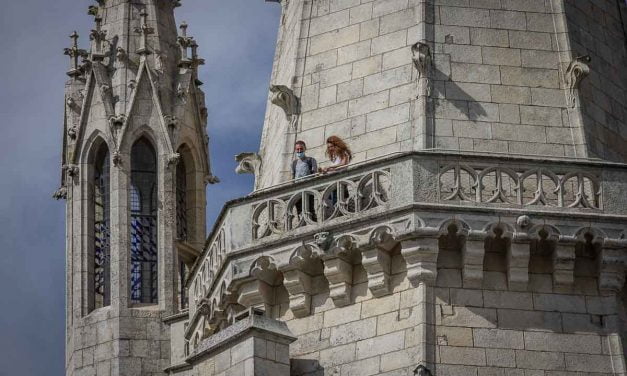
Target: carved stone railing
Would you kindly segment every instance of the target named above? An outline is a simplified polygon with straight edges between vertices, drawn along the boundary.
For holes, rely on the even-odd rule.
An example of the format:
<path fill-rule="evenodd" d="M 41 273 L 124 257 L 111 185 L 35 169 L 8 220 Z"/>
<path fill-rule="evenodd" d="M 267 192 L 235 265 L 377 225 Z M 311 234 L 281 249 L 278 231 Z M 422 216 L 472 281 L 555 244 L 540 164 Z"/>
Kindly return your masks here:
<path fill-rule="evenodd" d="M 390 170 L 383 168 L 355 176 L 341 177 L 337 180 L 320 185 L 316 185 L 294 193 L 292 192 L 265 200 L 254 206 L 252 222 L 253 222 L 252 233 L 253 239 L 260 239 L 275 234 L 283 234 L 301 227 L 322 225 L 336 218 L 350 216 L 366 212 L 374 208 L 383 206 L 389 201 L 390 187 Z"/>
<path fill-rule="evenodd" d="M 469 202 L 489 204 L 501 204 L 519 206 L 538 206 L 572 208 L 602 209 L 602 203 L 600 177 L 596 171 L 587 172 L 579 170 L 574 166 L 548 168 L 537 164 L 531 165 L 521 165 L 510 167 L 485 164 L 467 164 L 460 162 L 454 162 L 440 166 L 439 181 L 439 187 L 440 201 L 448 201 Z"/>
<path fill-rule="evenodd" d="M 409 281 L 435 281 L 438 249 L 462 246 L 464 284 L 477 285 L 482 281 L 484 250 L 507 243 L 508 277 L 511 289 L 523 289 L 527 282 L 530 247 L 548 247 L 554 264 L 553 279 L 557 285 L 572 284 L 575 250 L 590 249 L 590 255 L 600 254 L 599 289 L 615 289 L 623 281 L 627 240 L 627 165 L 585 160 L 565 160 L 434 152 L 398 154 L 352 166 L 343 171 L 288 183 L 249 195 L 226 204 L 188 280 L 191 320 L 185 335 L 187 340 L 208 335 L 226 325 L 232 317 L 244 307 L 256 306 L 271 311 L 277 285 L 289 293 L 290 307 L 297 317 L 310 313 L 312 276 L 323 276 L 329 284 L 330 297 L 337 306 L 349 304 L 352 268 L 359 264 L 366 272 L 371 293 L 375 296 L 388 294 L 391 257 L 402 257 Z"/>

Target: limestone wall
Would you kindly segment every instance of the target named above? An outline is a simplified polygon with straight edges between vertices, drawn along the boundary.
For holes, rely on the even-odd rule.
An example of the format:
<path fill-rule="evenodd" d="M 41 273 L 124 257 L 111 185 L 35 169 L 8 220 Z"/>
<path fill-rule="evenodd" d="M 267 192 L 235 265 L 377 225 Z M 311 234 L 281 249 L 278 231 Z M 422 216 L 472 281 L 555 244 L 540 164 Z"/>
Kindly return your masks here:
<path fill-rule="evenodd" d="M 394 294 L 374 299 L 367 287 L 365 272 L 355 277 L 352 295 L 355 303 L 343 308 L 335 308 L 326 290 L 312 297 L 313 315 L 295 320 L 289 311 L 282 310 L 281 320 L 286 320 L 290 329 L 299 339 L 289 348 L 292 361 L 291 375 L 410 375 L 423 358 L 437 363 L 428 367 L 438 376 L 527 375 L 573 376 L 586 374 L 603 375 L 618 375 L 624 372 L 623 350 L 618 335 L 621 326 L 617 314 L 625 309 L 615 296 L 599 296 L 595 278 L 584 277 L 586 265 L 581 265 L 573 287 L 555 288 L 542 257 L 531 256 L 529 288 L 521 292 L 508 289 L 503 257 L 487 254 L 483 284 L 477 288 L 463 287 L 459 255 L 440 253 L 437 286 L 429 291 L 428 303 L 421 303 L 419 289 L 411 286 L 406 278 L 399 259 L 395 259 Z"/>
<path fill-rule="evenodd" d="M 624 68 L 627 64 L 627 44 L 624 24 L 627 20 L 627 6 L 618 1 L 606 0 L 599 1 L 579 0 L 565 2 L 565 11 L 573 56 L 590 56 L 591 73 L 581 84 L 583 119 L 586 140 L 590 154 L 601 158 L 623 162 L 627 160 L 627 152 L 624 146 L 627 139 L 627 130 L 625 126 L 627 119 L 627 73 Z M 624 14 L 621 21 L 620 8 Z"/>
<path fill-rule="evenodd" d="M 355 162 L 394 152 L 429 148 L 538 155 L 587 157 L 598 156 L 619 160 L 624 120 L 624 35 L 620 28 L 618 6 L 609 0 L 597 3 L 556 0 L 456 0 L 452 1 L 388 0 L 361 1 L 347 0 L 284 1 L 285 23 L 281 28 L 272 80 L 290 86 L 300 99 L 302 113 L 295 129 L 290 129 L 279 106 L 269 105 L 261 151 L 264 163 L 260 187 L 287 180 L 293 140 L 306 140 L 313 156 L 324 162 L 325 139 L 332 134 L 346 139 L 355 153 Z M 583 78 L 581 96 L 578 82 L 570 89 L 568 67 L 575 58 L 587 54 L 592 57 L 590 78 Z M 412 45 L 420 41 L 428 44 L 432 63 L 425 75 L 429 82 L 422 83 L 412 60 Z M 420 98 L 421 92 L 430 98 L 423 103 Z"/>

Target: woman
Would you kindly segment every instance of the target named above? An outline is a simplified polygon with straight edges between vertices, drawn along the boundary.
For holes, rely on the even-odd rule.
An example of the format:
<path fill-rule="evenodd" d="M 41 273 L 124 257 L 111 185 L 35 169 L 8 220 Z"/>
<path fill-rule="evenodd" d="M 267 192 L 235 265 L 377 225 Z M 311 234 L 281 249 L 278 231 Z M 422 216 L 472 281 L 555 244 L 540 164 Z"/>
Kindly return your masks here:
<path fill-rule="evenodd" d="M 325 173 L 339 169 L 347 165 L 351 161 L 352 157 L 352 153 L 350 149 L 343 140 L 336 136 L 330 136 L 326 141 L 327 146 L 326 153 L 327 157 L 332 161 L 332 165 L 324 168 L 319 168 L 319 172 L 324 174 Z"/>

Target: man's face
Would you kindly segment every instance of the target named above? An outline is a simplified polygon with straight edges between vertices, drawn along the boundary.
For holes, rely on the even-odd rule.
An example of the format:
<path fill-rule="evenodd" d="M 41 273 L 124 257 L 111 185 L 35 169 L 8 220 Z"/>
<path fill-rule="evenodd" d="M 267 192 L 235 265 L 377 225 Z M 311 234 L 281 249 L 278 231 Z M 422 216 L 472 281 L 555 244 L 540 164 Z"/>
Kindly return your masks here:
<path fill-rule="evenodd" d="M 301 144 L 297 144 L 296 146 L 295 144 L 295 149 L 294 149 L 296 153 L 302 153 L 300 152 L 304 153 L 305 151 L 305 147 Z"/>

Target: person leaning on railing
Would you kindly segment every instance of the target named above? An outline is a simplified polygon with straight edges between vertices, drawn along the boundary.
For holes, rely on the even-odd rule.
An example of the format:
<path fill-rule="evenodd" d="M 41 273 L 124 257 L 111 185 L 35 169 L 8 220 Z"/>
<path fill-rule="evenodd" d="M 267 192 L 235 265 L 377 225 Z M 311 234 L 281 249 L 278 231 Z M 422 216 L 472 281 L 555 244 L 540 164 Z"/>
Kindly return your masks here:
<path fill-rule="evenodd" d="M 352 158 L 352 153 L 350 149 L 344 141 L 340 138 L 336 136 L 330 136 L 326 141 L 327 146 L 326 153 L 327 157 L 331 160 L 331 165 L 327 167 L 321 168 L 318 169 L 318 172 L 324 174 L 330 172 L 335 171 L 349 164 Z"/>

